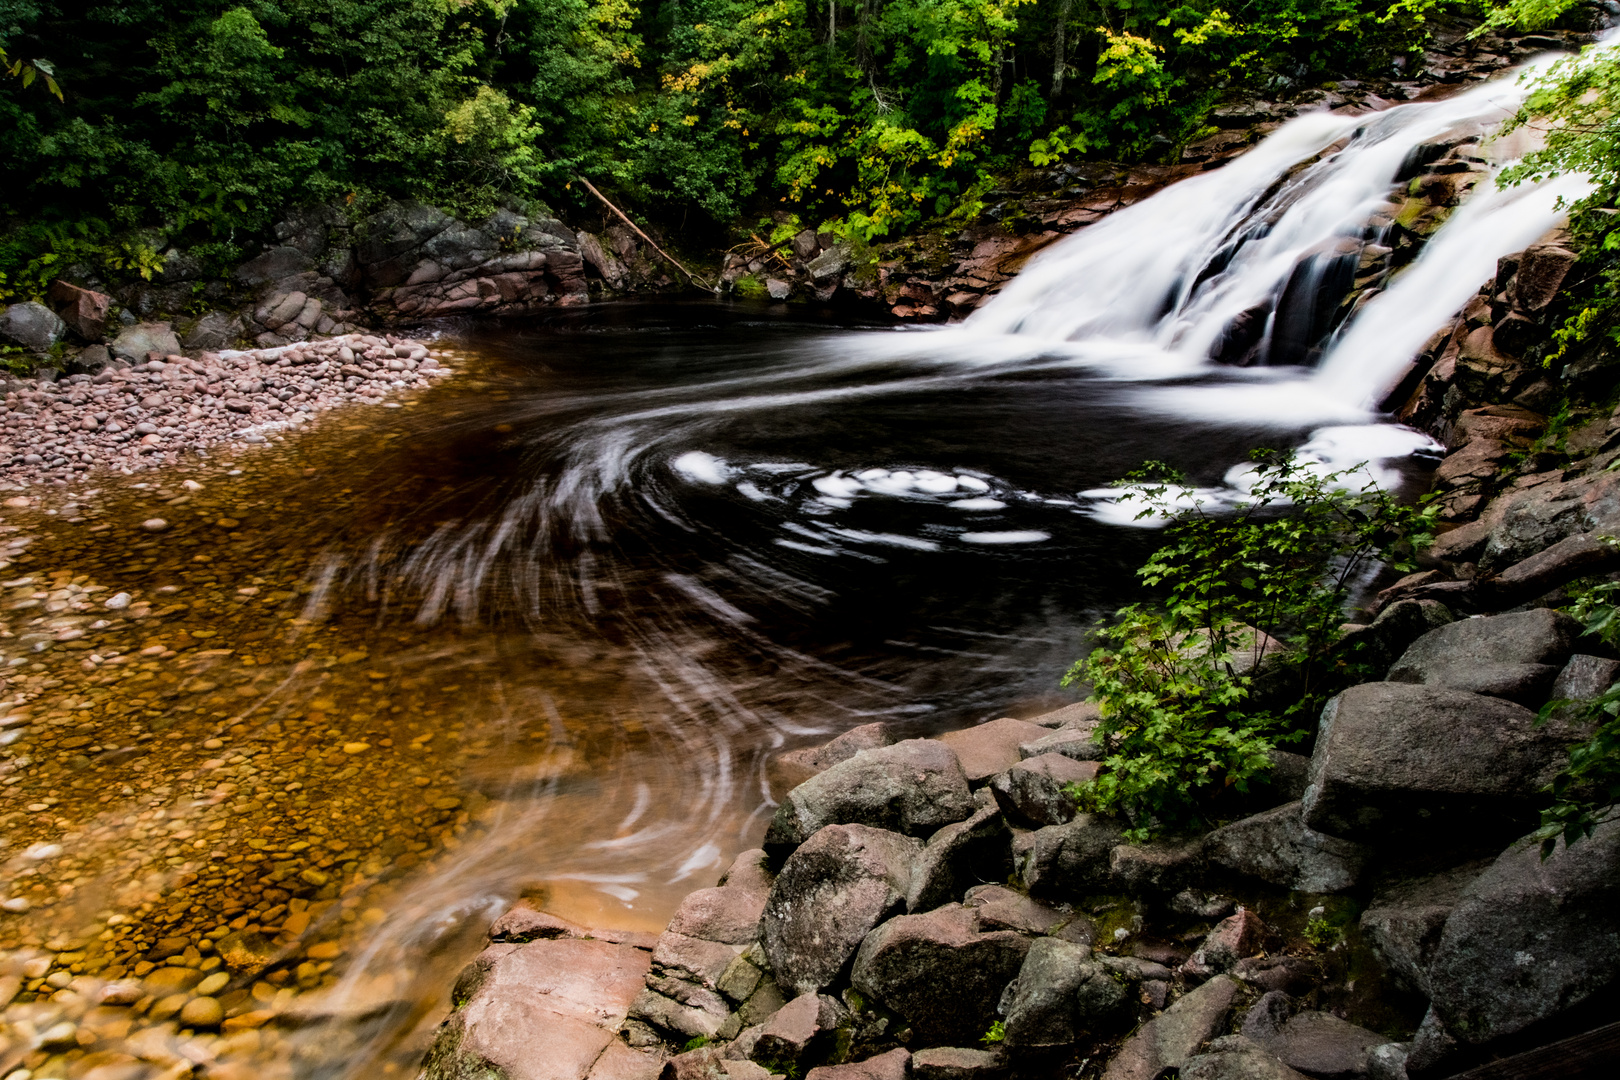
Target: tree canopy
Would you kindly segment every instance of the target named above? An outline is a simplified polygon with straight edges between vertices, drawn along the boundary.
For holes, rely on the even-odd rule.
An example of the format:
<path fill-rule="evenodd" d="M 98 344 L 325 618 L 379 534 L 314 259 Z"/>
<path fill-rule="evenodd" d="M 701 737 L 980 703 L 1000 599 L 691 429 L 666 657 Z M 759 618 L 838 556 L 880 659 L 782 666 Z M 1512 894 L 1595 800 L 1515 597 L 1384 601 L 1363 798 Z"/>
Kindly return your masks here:
<path fill-rule="evenodd" d="M 1325 74 L 1377 69 L 1419 46 L 1434 0 L 928 0 L 167 0 L 0 0 L 0 44 L 20 67 L 0 86 L 1 268 L 16 281 L 30 261 L 173 243 L 225 260 L 297 202 L 336 201 L 362 208 L 386 197 L 414 197 L 476 216 L 507 196 L 563 204 L 579 195 L 568 183 L 581 174 L 669 222 L 723 224 L 766 207 L 873 238 L 939 215 L 973 216 L 996 170 L 1083 153 L 1130 159 L 1167 151 L 1197 131 L 1214 101 L 1241 88 L 1279 94 Z"/>

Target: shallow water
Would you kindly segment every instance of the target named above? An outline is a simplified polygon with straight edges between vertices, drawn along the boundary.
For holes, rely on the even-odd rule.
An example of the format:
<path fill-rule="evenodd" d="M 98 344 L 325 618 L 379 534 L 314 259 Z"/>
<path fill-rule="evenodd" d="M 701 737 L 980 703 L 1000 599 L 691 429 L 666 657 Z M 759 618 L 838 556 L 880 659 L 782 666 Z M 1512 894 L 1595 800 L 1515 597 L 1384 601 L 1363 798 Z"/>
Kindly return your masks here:
<path fill-rule="evenodd" d="M 1183 422 L 1130 406 L 1134 386 L 1079 365 L 944 358 L 939 335 L 789 321 L 751 308 L 700 304 L 604 308 L 514 327 L 445 327 L 464 373 L 396 408 L 356 408 L 327 415 L 312 432 L 177 471 L 97 480 L 102 490 L 56 516 L 10 510 L 5 523 L 36 539 L 8 569 L 7 606 L 101 585 L 49 625 L 64 640 L 32 653 L 33 639 L 8 641 L 13 693 L 28 693 L 0 800 L 9 846 L 5 893 L 31 902 L 0 924 L 13 963 L 53 953 L 66 978 L 119 979 L 171 947 L 204 976 L 234 931 L 263 933 L 271 968 L 214 991 L 229 1013 L 280 1011 L 270 1026 L 210 1039 L 172 1022 L 143 1037 L 243 1076 L 408 1075 L 442 1013 L 448 988 L 493 916 L 522 894 L 587 924 L 658 930 L 685 891 L 710 884 L 731 854 L 759 841 L 770 809 L 770 756 L 879 718 L 926 733 L 1073 701 L 1058 685 L 1094 619 L 1129 596 L 1154 532 L 1116 524 L 1080 495 L 1155 457 L 1212 485 L 1253 446 L 1303 442 L 1306 428 Z M 44 987 L 9 1011 L 12 1063 L 57 1076 L 128 1048 L 116 1017 L 86 1015 L 74 1051 L 30 1049 L 94 982 Z M 144 615 L 90 630 L 108 594 L 130 591 Z M 40 632 L 32 606 L 5 612 L 12 635 Z M 157 514 L 171 526 L 154 535 L 137 526 Z"/>

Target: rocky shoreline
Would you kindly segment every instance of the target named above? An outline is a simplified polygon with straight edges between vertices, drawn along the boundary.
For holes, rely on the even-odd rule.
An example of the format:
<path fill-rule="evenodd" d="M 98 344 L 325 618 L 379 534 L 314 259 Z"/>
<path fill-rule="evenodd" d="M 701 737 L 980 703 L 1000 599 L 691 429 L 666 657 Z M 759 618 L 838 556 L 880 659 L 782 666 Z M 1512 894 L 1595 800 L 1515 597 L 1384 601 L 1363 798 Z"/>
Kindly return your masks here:
<path fill-rule="evenodd" d="M 1581 734 L 1569 718 L 1538 728 L 1533 710 L 1548 699 L 1594 697 L 1620 670 L 1565 614 L 1539 607 L 1460 621 L 1437 599 L 1410 599 L 1411 583 L 1386 591 L 1375 619 L 1354 633 L 1397 657 L 1386 681 L 1353 686 L 1326 707 L 1310 758 L 1283 753 L 1259 811 L 1202 835 L 1131 844 L 1121 822 L 1078 812 L 1063 786 L 1096 777 L 1095 708 L 1083 704 L 1027 720 L 1006 718 L 939 738 L 896 741 L 882 724 L 857 729 L 788 763 L 816 774 L 785 795 L 761 849 L 742 854 L 716 887 L 691 894 L 657 940 L 580 927 L 527 907 L 507 913 L 456 987 L 457 1006 L 426 1061 L 425 1080 L 494 1075 L 515 1080 L 804 1076 L 835 1080 L 1099 1074 L 1107 1080 L 1150 1080 L 1169 1068 L 1198 1080 L 1439 1077 L 1603 1020 L 1603 994 L 1620 969 L 1620 822 L 1544 861 L 1523 834 L 1534 821 L 1533 800 Z M 1568 561 L 1545 582 L 1591 569 Z"/>
<path fill-rule="evenodd" d="M 1125 822 L 1078 812 L 1069 785 L 1090 783 L 1101 769 L 1095 707 L 1083 704 L 1031 719 L 1005 718 L 935 739 L 903 739 L 879 724 L 777 759 L 777 775 L 790 778 L 761 849 L 743 853 L 715 888 L 692 893 L 657 940 L 573 924 L 525 906 L 506 913 L 457 985 L 454 1010 L 425 1061 L 422 1080 L 768 1080 L 957 1080 L 1056 1075 L 1151 1080 L 1170 1072 L 1198 1080 L 1431 1080 L 1574 1038 L 1549 1060 L 1598 1062 L 1610 1028 L 1620 952 L 1620 821 L 1543 860 L 1531 834 L 1545 788 L 1589 730 L 1574 707 L 1538 724 L 1537 711 L 1552 701 L 1595 698 L 1620 677 L 1620 659 L 1565 613 L 1570 585 L 1620 575 L 1620 553 L 1602 538 L 1620 534 L 1620 412 L 1589 404 L 1613 396 L 1602 356 L 1549 367 L 1541 361 L 1575 257 L 1559 233 L 1501 261 L 1496 277 L 1427 347 L 1387 397 L 1395 415 L 1440 437 L 1451 451 L 1436 473 L 1445 524 L 1425 569 L 1389 585 L 1345 630 L 1346 643 L 1384 675 L 1334 697 L 1299 754 L 1274 752 L 1271 785 L 1223 810 L 1224 823 L 1204 833 L 1132 843 Z M 1426 233 L 1483 173 L 1474 143 L 1438 145 L 1380 215 L 1395 243 L 1321 255 L 1355 262 L 1350 306 L 1415 257 Z M 1556 429 L 1546 415 L 1566 390 L 1573 397 Z"/>

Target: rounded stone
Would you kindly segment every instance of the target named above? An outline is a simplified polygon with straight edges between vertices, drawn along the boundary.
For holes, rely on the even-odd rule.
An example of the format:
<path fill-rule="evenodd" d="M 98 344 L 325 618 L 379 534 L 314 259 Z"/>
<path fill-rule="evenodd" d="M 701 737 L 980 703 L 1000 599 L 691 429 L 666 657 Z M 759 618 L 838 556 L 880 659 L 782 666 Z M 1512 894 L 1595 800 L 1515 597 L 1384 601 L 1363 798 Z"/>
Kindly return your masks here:
<path fill-rule="evenodd" d="M 196 997 L 184 1004 L 179 1013 L 179 1019 L 183 1026 L 199 1029 L 210 1029 L 218 1027 L 224 1020 L 224 1010 L 220 1002 L 212 997 Z"/>

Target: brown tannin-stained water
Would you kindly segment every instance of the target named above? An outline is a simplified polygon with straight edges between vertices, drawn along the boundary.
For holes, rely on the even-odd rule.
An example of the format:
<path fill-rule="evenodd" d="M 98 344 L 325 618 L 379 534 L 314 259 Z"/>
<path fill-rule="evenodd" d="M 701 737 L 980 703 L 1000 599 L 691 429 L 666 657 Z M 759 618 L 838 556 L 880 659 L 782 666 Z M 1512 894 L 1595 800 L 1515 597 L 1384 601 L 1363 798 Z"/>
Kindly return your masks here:
<path fill-rule="evenodd" d="M 266 1078 L 413 1076 L 453 985 L 493 918 L 524 894 L 583 924 L 658 931 L 685 892 L 710 885 L 732 854 L 759 842 L 771 811 L 771 755 L 879 719 L 927 733 L 1073 700 L 1057 687 L 1092 620 L 1130 596 L 1154 533 L 1121 525 L 1082 496 L 1149 458 L 1166 459 L 1212 485 L 1254 445 L 1301 442 L 1305 428 L 1196 423 L 1132 409 L 1119 383 L 1072 364 L 942 362 L 930 336 L 769 320 L 753 309 L 702 304 L 593 310 L 526 326 L 450 329 L 462 373 L 396 407 L 340 409 L 287 441 L 136 476 L 94 475 L 52 514 L 6 509 L 2 653 L 9 664 L 0 802 L 8 1010 L 0 1075 L 82 1076 L 100 1064 Z"/>

